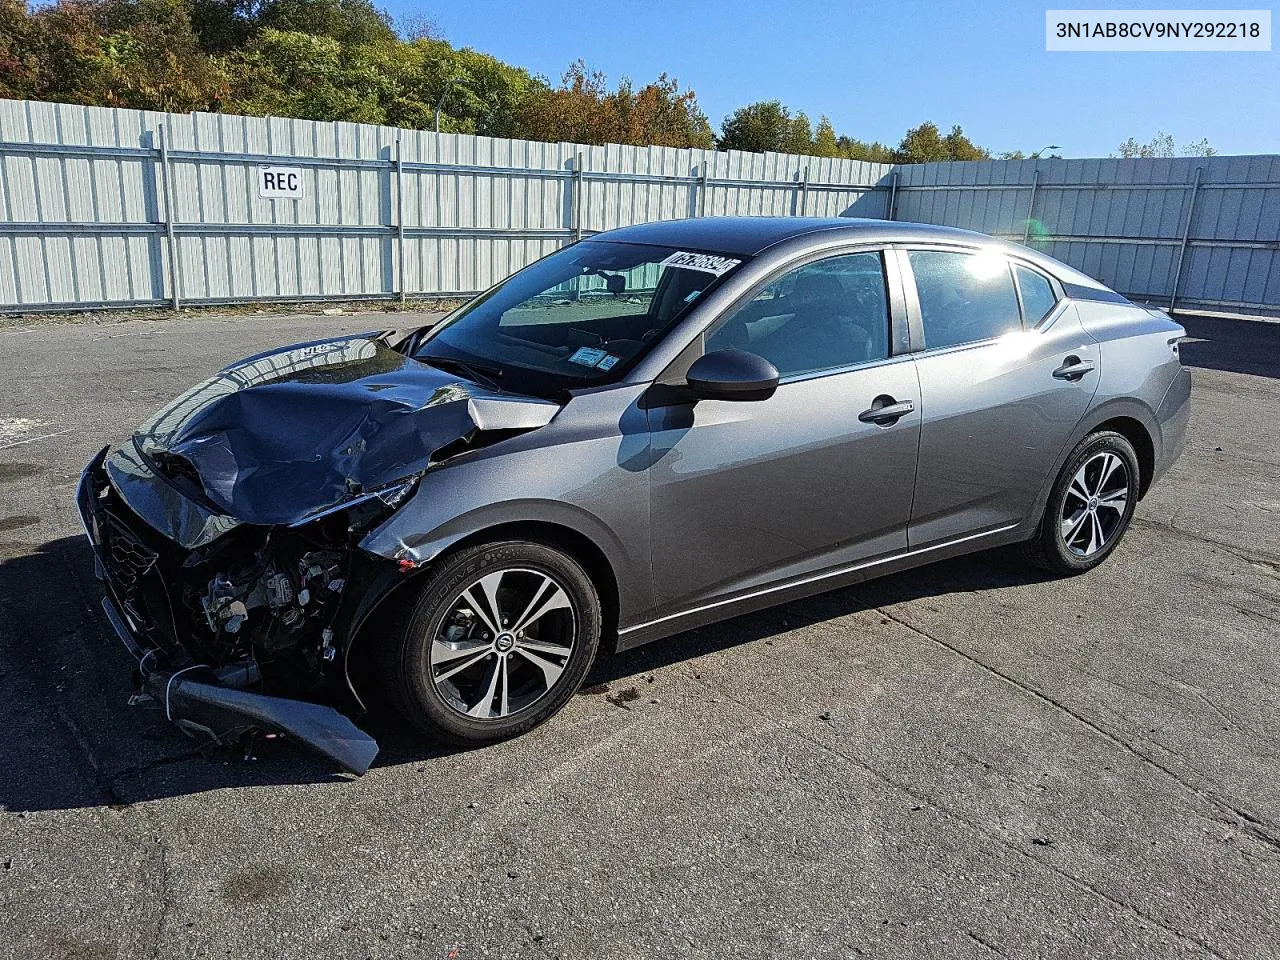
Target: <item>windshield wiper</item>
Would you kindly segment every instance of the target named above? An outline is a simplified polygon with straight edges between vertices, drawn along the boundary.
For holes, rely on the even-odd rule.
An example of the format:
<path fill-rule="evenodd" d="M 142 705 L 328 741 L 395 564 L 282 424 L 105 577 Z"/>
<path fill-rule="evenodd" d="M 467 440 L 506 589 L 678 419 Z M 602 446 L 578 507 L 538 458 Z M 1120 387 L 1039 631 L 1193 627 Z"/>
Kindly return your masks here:
<path fill-rule="evenodd" d="M 419 361 L 446 370 L 452 369 L 463 374 L 496 390 L 502 390 L 497 380 L 503 375 L 503 370 L 499 367 L 462 360 L 457 358 L 429 355 L 416 357 Z"/>

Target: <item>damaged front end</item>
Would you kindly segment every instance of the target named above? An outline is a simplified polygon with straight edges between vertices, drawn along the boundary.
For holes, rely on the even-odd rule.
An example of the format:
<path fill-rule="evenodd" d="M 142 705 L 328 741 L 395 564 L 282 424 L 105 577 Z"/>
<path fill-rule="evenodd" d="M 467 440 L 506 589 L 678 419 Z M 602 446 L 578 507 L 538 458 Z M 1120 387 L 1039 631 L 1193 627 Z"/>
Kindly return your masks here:
<path fill-rule="evenodd" d="M 348 674 L 351 644 L 367 616 L 413 567 L 360 549 L 362 539 L 411 499 L 423 474 L 439 463 L 487 441 L 543 425 L 559 408 L 551 402 L 495 394 L 397 353 L 374 334 L 278 350 L 232 366 L 167 405 L 120 448 L 101 451 L 83 472 L 76 499 L 105 589 L 103 608 L 109 622 L 139 663 L 141 699 L 150 699 L 187 733 L 223 745 L 258 731 L 290 736 L 355 774 L 366 772 L 378 745 L 330 703 L 363 707 Z"/>

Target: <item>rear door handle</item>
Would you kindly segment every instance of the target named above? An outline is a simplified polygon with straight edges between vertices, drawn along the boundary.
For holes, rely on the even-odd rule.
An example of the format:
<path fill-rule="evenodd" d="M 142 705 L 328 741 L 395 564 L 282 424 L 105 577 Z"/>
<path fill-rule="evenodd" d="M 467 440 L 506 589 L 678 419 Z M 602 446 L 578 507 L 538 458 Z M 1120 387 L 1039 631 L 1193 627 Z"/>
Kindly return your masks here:
<path fill-rule="evenodd" d="M 902 417 L 914 411 L 914 404 L 912 400 L 896 401 L 892 396 L 882 395 L 875 398 L 871 407 L 857 415 L 860 421 L 884 426 L 893 424 Z"/>
<path fill-rule="evenodd" d="M 1054 370 L 1052 374 L 1055 378 L 1070 381 L 1075 381 L 1080 379 L 1086 374 L 1094 370 L 1095 366 L 1092 361 L 1082 360 L 1077 356 L 1072 355 L 1067 357 L 1061 366 Z"/>

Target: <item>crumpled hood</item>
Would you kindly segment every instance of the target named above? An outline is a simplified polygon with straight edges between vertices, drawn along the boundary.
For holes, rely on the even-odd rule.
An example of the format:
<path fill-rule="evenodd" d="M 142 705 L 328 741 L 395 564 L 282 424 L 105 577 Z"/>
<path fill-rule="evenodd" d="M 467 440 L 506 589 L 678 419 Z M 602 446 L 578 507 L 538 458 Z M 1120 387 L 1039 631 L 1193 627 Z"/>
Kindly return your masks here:
<path fill-rule="evenodd" d="M 390 348 L 375 332 L 288 347 L 239 361 L 173 400 L 138 429 L 133 441 L 152 466 L 167 475 L 198 482 L 207 500 L 226 515 L 244 523 L 270 525 L 295 523 L 350 498 L 425 471 L 437 450 L 481 430 L 530 430 L 548 423 L 560 407 L 553 402 L 492 391 L 414 360 Z"/>

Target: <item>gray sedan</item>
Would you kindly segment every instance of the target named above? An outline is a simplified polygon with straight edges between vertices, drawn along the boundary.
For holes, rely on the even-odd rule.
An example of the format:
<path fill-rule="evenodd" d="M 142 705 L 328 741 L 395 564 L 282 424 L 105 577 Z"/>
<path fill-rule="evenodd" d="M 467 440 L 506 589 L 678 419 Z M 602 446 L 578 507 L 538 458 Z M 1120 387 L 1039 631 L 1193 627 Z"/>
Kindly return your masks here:
<path fill-rule="evenodd" d="M 604 233 L 544 257 L 429 328 L 401 337 L 376 332 L 284 348 L 234 364 L 165 406 L 126 443 L 104 450 L 87 468 L 77 497 L 106 587 L 105 615 L 140 662 L 143 685 L 188 732 L 225 743 L 260 729 L 290 734 L 357 772 L 366 768 L 377 747 L 345 717 L 384 692 L 424 735 L 465 746 L 520 734 L 555 713 L 578 688 L 601 647 L 625 649 L 726 617 L 970 551 L 1018 543 L 1030 561 L 1063 576 L 1094 568 L 1118 546 L 1139 500 L 1179 454 L 1189 413 L 1190 381 L 1178 358 L 1179 325 L 1034 250 L 951 228 L 853 219 L 729 218 L 652 223 Z"/>

